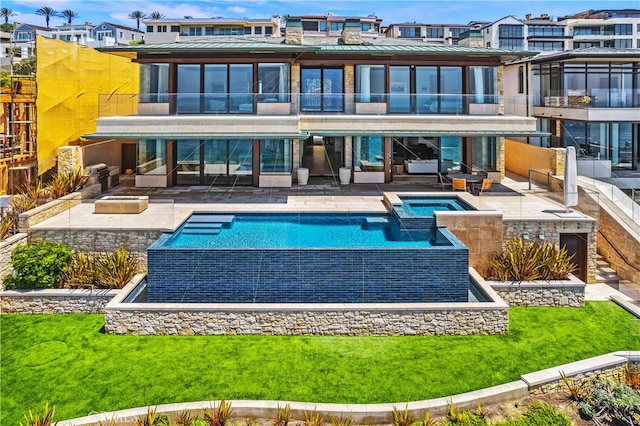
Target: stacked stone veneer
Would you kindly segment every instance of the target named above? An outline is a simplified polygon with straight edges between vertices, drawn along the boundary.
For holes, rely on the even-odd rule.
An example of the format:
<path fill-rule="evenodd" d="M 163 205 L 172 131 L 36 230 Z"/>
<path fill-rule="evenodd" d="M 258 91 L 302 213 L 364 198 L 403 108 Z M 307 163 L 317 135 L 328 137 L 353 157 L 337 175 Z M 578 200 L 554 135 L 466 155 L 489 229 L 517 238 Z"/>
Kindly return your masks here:
<path fill-rule="evenodd" d="M 222 305 L 201 306 L 185 305 L 169 309 L 164 305 L 152 304 L 144 309 L 136 309 L 134 304 L 130 307 L 108 307 L 105 311 L 105 329 L 107 333 L 147 335 L 151 334 L 170 335 L 233 335 L 240 334 L 263 335 L 317 335 L 342 336 L 447 335 L 506 334 L 508 330 L 508 310 L 506 305 L 492 304 L 469 308 L 459 304 L 446 305 L 436 304 L 430 308 L 413 305 L 399 305 L 383 308 L 360 306 L 350 311 L 340 306 L 322 305 L 287 308 L 283 306 L 262 307 L 246 305 L 242 308 L 232 308 Z"/>
<path fill-rule="evenodd" d="M 0 312 L 7 314 L 58 314 L 81 313 L 100 313 L 104 312 L 105 306 L 119 292 L 115 290 L 50 289 L 48 290 L 33 290 L 5 291 L 0 293 Z"/>
<path fill-rule="evenodd" d="M 597 243 L 596 239 L 597 227 L 597 221 L 588 217 L 581 219 L 568 219 L 562 218 L 542 220 L 504 220 L 504 239 L 509 240 L 520 237 L 524 234 L 528 234 L 529 239 L 550 242 L 559 247 L 561 234 L 583 234 L 587 242 L 587 277 L 586 282 L 589 284 L 596 282 L 596 271 Z M 538 239 L 543 236 L 543 240 Z"/>
<path fill-rule="evenodd" d="M 577 307 L 584 306 L 585 292 L 585 284 L 572 275 L 569 280 L 563 281 L 537 282 L 515 282 L 507 283 L 486 281 L 505 302 L 511 306 L 568 306 Z"/>
<path fill-rule="evenodd" d="M 457 243 L 446 246 L 436 246 L 425 249 L 413 247 L 402 248 L 260 249 L 206 249 L 165 247 L 164 243 L 169 239 L 171 234 L 165 234 L 148 251 L 148 302 L 273 303 L 338 303 L 459 302 L 468 301 L 468 250 L 446 230 L 441 230 Z"/>
<path fill-rule="evenodd" d="M 11 263 L 12 253 L 18 246 L 27 244 L 27 234 L 17 234 L 0 242 L 0 280 L 4 277 L 12 272 L 13 270 Z M 0 291 L 4 287 L 0 281 Z"/>
<path fill-rule="evenodd" d="M 81 203 L 85 199 L 93 198 L 97 196 L 101 193 L 101 184 L 94 184 L 85 188 L 80 191 L 69 194 L 20 214 L 18 220 L 18 228 L 23 232 L 27 232 L 31 226 L 35 225 L 53 217 Z"/>
<path fill-rule="evenodd" d="M 146 264 L 146 260 L 147 248 L 162 235 L 163 230 L 109 229 L 71 229 L 67 230 L 61 229 L 39 229 L 30 231 L 30 239 L 44 241 L 51 243 L 63 243 L 76 252 L 84 251 L 89 253 L 108 252 L 112 252 L 120 248 L 125 247 L 129 251 L 137 253 L 140 258 L 143 268 Z"/>

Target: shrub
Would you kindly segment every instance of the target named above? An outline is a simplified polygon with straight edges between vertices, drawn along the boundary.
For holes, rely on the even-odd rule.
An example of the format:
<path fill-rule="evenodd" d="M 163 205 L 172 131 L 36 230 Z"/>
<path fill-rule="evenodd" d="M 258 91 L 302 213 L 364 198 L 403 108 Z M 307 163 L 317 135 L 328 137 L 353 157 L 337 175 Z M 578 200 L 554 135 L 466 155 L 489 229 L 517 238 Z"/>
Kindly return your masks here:
<path fill-rule="evenodd" d="M 286 404 L 282 409 L 278 404 L 277 409 L 276 417 L 273 421 L 273 426 L 288 426 L 290 419 L 291 419 L 290 414 L 290 404 Z"/>
<path fill-rule="evenodd" d="M 485 278 L 503 281 L 522 281 L 567 279 L 569 274 L 575 271 L 576 267 L 572 262 L 572 256 L 568 255 L 566 248 L 557 249 L 554 244 L 530 241 L 526 241 L 521 238 L 517 238 L 504 243 L 501 253 L 492 256 L 485 268 Z"/>
<path fill-rule="evenodd" d="M 51 244 L 44 242 L 34 242 L 27 245 L 17 247 L 12 254 L 12 263 L 15 273 L 4 278 L 4 282 L 6 289 L 13 289 L 53 288 L 58 286 L 62 281 L 68 270 L 73 257 L 73 252 L 67 247 L 61 244 Z"/>
<path fill-rule="evenodd" d="M 303 413 L 304 419 L 304 423 L 303 421 L 304 426 L 321 426 L 325 421 L 325 417 L 323 416 L 314 409 L 311 413 L 310 413 L 305 410 Z"/>
<path fill-rule="evenodd" d="M 640 424 L 640 396 L 631 387 L 604 379 L 594 379 L 592 388 L 590 392 L 578 406 L 580 413 L 600 425 L 603 420 L 612 424 L 618 424 L 631 426 Z"/>
<path fill-rule="evenodd" d="M 83 251 L 75 254 L 65 278 L 62 286 L 66 288 L 92 288 L 99 287 L 99 282 L 96 270 L 97 269 L 95 256 L 89 255 Z"/>
<path fill-rule="evenodd" d="M 394 406 L 392 410 L 393 424 L 395 426 L 409 426 L 417 420 L 409 414 L 408 408 L 408 404 L 407 404 L 404 411 L 399 410 Z"/>

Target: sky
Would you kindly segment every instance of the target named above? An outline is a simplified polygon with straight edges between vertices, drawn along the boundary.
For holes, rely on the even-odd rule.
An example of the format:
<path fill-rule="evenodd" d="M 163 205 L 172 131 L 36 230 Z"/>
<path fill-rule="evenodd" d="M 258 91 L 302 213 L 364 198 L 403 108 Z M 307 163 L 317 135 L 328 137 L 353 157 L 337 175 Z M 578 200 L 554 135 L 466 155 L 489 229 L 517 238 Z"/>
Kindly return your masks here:
<path fill-rule="evenodd" d="M 265 18 L 275 15 L 325 14 L 331 12 L 337 15 L 366 15 L 374 14 L 383 19 L 382 25 L 405 22 L 466 24 L 471 21 L 494 21 L 509 15 L 521 18 L 530 13 L 535 17 L 545 13 L 554 17 L 570 15 L 589 9 L 640 9 L 640 0 L 522 0 L 494 1 L 472 0 L 332 0 L 317 1 L 309 0 L 228 0 L 217 1 L 195 0 L 11 0 L 1 0 L 1 5 L 12 10 L 15 14 L 9 21 L 46 26 L 45 17 L 34 14 L 39 8 L 47 6 L 59 11 L 70 9 L 80 14 L 72 23 L 80 24 L 86 22 L 97 24 L 104 21 L 134 27 L 137 23 L 127 15 L 136 9 L 146 13 L 157 11 L 169 18 L 181 18 L 188 15 L 197 18 L 217 17 L 236 18 Z M 67 22 L 62 18 L 52 17 L 50 27 Z"/>

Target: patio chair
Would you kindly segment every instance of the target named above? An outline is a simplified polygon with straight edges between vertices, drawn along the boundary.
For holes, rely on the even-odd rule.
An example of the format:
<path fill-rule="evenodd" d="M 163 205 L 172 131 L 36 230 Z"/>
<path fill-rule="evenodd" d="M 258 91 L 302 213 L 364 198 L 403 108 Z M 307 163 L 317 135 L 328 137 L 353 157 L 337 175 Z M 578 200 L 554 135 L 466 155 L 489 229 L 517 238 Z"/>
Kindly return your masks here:
<path fill-rule="evenodd" d="M 468 190 L 467 187 L 466 179 L 460 178 L 453 178 L 452 181 L 452 185 L 453 191 L 464 191 L 466 192 Z"/>
<path fill-rule="evenodd" d="M 492 186 L 493 181 L 492 179 L 484 178 L 480 186 L 478 195 L 481 195 L 484 191 L 489 190 Z"/>

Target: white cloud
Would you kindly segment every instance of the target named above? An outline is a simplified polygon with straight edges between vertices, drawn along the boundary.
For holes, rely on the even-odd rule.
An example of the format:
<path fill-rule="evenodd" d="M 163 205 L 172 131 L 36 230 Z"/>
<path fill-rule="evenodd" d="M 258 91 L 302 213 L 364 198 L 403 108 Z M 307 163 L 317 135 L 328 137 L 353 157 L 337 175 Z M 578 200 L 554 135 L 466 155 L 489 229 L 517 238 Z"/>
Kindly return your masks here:
<path fill-rule="evenodd" d="M 247 11 L 247 9 L 243 7 L 233 6 L 231 7 L 227 7 L 227 9 L 226 10 L 231 12 L 239 14 L 246 13 Z"/>

